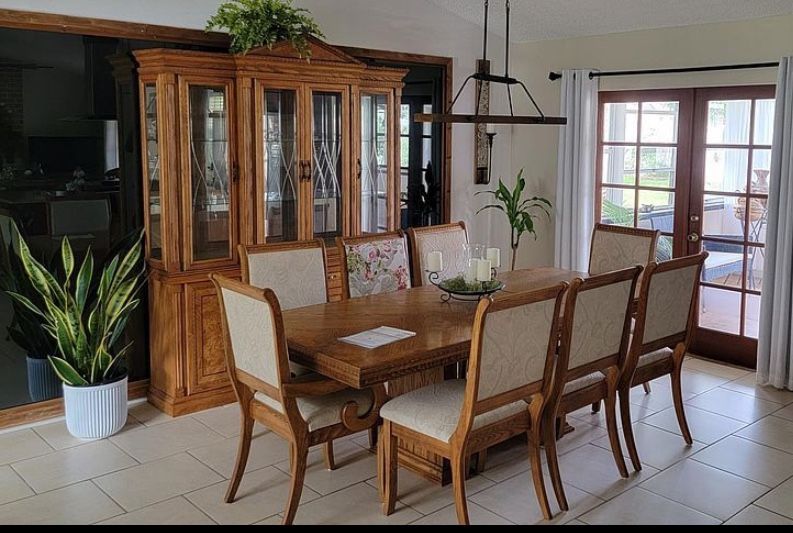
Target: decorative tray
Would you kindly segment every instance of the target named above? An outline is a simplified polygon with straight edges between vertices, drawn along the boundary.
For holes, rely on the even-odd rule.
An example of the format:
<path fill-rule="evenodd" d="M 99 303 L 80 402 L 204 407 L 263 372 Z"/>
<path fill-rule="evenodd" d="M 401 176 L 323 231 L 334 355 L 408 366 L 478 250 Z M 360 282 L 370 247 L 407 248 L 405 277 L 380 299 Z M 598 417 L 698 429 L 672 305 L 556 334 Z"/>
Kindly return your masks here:
<path fill-rule="evenodd" d="M 499 280 L 495 279 L 485 282 L 468 282 L 461 276 L 440 281 L 438 274 L 430 274 L 429 281 L 446 293 L 441 297 L 445 301 L 452 299 L 467 301 L 477 301 L 482 298 L 498 292 L 505 288 L 505 284 Z"/>

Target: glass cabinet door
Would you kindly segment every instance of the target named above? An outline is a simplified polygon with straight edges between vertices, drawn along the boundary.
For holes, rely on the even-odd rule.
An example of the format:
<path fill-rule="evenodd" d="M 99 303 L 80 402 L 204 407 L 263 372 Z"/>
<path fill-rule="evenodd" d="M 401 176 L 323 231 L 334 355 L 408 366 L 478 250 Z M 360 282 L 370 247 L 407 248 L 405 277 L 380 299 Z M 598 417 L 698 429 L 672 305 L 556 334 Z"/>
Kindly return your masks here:
<path fill-rule="evenodd" d="M 343 233 L 344 212 L 343 195 L 344 171 L 343 143 L 344 141 L 342 117 L 344 109 L 344 98 L 341 92 L 321 92 L 313 91 L 312 96 L 313 121 L 312 136 L 312 165 L 313 223 L 315 237 L 331 240 Z"/>
<path fill-rule="evenodd" d="M 148 227 L 149 259 L 162 260 L 162 203 L 160 182 L 161 174 L 160 161 L 157 106 L 157 94 L 156 83 L 145 84 L 143 98 L 144 112 L 145 158 L 145 168 L 147 184 L 148 208 Z"/>
<path fill-rule="evenodd" d="M 228 86 L 189 85 L 189 163 L 191 182 L 191 195 L 190 202 L 192 214 L 192 262 L 232 258 L 231 242 L 232 228 L 231 224 L 232 204 L 230 157 Z"/>
<path fill-rule="evenodd" d="M 360 115 L 361 121 L 360 172 L 360 228 L 363 233 L 380 233 L 388 230 L 388 208 L 389 156 L 389 119 L 388 96 L 384 94 L 362 94 Z"/>
<path fill-rule="evenodd" d="M 277 242 L 294 241 L 299 239 L 299 223 L 298 212 L 299 186 L 297 129 L 297 92 L 293 90 L 265 90 L 263 94 L 263 109 L 264 199 L 265 238 L 267 242 Z"/>

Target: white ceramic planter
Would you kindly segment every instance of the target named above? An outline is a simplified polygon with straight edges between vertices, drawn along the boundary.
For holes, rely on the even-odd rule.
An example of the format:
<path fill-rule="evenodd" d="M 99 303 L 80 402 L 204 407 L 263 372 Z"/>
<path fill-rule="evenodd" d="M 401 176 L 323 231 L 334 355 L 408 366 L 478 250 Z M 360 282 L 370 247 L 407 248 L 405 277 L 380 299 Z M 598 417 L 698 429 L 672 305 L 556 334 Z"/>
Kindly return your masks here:
<path fill-rule="evenodd" d="M 127 398 L 128 384 L 128 377 L 110 384 L 90 387 L 72 387 L 64 384 L 63 387 L 67 428 L 72 435 L 81 439 L 92 440 L 110 437 L 122 429 L 126 423 L 128 412 Z"/>
<path fill-rule="evenodd" d="M 27 356 L 27 371 L 28 389 L 32 402 L 40 402 L 61 397 L 62 395 L 62 382 L 58 377 L 48 359 L 44 359 L 32 358 Z"/>

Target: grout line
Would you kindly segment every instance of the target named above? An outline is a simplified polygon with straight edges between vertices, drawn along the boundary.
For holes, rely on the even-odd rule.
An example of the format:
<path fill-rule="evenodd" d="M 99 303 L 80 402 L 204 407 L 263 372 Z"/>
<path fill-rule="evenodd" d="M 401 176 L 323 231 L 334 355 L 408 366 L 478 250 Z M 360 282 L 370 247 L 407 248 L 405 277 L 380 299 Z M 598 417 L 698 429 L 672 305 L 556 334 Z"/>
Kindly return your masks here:
<path fill-rule="evenodd" d="M 106 518 L 105 520 L 116 517 L 124 515 L 129 513 L 126 508 L 113 498 L 110 494 L 103 490 L 99 484 L 95 482 L 95 479 L 86 480 L 90 483 L 109 499 L 123 511 L 122 513 Z"/>

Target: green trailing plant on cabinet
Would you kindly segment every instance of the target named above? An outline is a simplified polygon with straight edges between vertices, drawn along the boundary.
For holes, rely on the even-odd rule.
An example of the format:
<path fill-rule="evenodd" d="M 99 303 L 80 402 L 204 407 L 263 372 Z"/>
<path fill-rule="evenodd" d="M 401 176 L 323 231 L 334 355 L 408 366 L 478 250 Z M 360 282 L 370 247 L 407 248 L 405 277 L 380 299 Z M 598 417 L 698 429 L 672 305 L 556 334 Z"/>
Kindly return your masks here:
<path fill-rule="evenodd" d="M 476 194 L 491 194 L 498 203 L 486 205 L 477 212 L 478 214 L 484 211 L 494 209 L 502 212 L 508 219 L 511 229 L 512 271 L 516 268 L 517 253 L 522 237 L 527 233 L 537 238 L 535 222 L 540 214 L 545 214 L 550 220 L 550 214 L 553 207 L 551 202 L 544 198 L 536 196 L 531 198 L 523 199 L 526 184 L 523 175 L 523 168 L 517 176 L 516 185 L 512 191 L 500 179 L 498 188 L 493 191 L 483 191 Z"/>
<path fill-rule="evenodd" d="M 302 57 L 310 58 L 311 52 L 308 37 L 325 38 L 323 34 L 307 9 L 293 7 L 292 0 L 234 0 L 221 4 L 216 13 L 207 21 L 207 30 L 227 30 L 231 37 L 230 52 L 244 54 L 255 48 L 265 46 L 271 49 L 277 42 L 289 41 Z"/>
<path fill-rule="evenodd" d="M 112 382 L 126 375 L 126 368 L 122 363 L 132 343 L 119 347 L 128 319 L 141 302 L 136 296 L 145 283 L 145 267 L 142 258 L 142 231 L 132 246 L 120 252 L 104 265 L 98 278 L 94 278 L 94 260 L 90 248 L 86 253 L 78 270 L 68 237 L 63 239 L 60 251 L 60 258 L 63 281 L 58 281 L 54 274 L 33 257 L 25 240 L 20 237 L 18 253 L 25 276 L 37 293 L 37 300 L 17 292 L 9 291 L 11 298 L 36 317 L 45 331 L 54 339 L 57 346 L 57 355 L 50 355 L 49 359 L 56 373 L 66 385 L 80 387 Z"/>

